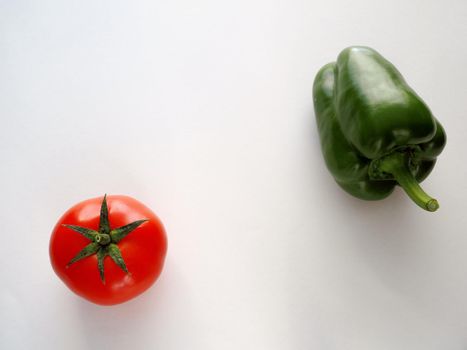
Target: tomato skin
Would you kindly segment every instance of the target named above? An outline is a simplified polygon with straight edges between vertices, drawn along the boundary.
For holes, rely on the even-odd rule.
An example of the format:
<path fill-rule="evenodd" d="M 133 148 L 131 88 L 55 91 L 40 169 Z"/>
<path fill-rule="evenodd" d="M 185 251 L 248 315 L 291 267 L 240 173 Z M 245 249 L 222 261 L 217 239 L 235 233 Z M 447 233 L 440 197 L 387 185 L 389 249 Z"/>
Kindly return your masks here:
<path fill-rule="evenodd" d="M 103 197 L 92 198 L 79 203 L 68 210 L 58 221 L 51 235 L 49 251 L 52 266 L 56 274 L 73 292 L 94 303 L 102 305 L 114 305 L 130 300 L 148 289 L 158 279 L 163 267 L 167 249 L 167 240 L 164 228 L 158 217 L 146 206 L 133 198 L 121 195 L 111 195 L 106 197 L 107 201 L 111 229 L 126 225 L 134 221 L 142 219 L 148 219 L 117 244 L 128 269 L 129 273 L 125 273 L 108 255 L 104 261 L 105 283 L 100 279 L 96 255 L 89 256 L 67 267 L 71 259 L 90 242 L 90 240 L 62 225 L 79 225 L 98 231 L 100 216 L 100 210 Z"/>

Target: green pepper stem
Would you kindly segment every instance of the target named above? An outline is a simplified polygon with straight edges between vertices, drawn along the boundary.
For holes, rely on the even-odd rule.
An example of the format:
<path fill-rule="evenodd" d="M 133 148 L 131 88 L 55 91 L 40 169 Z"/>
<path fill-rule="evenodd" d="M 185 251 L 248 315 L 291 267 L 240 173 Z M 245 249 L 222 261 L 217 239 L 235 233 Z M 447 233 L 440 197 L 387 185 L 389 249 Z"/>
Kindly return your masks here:
<path fill-rule="evenodd" d="M 382 159 L 379 165 L 380 170 L 392 174 L 395 179 L 408 195 L 417 205 L 426 210 L 432 212 L 436 211 L 439 207 L 437 200 L 429 196 L 420 186 L 410 171 L 408 164 L 409 164 L 409 156 L 401 152 L 395 152 Z"/>

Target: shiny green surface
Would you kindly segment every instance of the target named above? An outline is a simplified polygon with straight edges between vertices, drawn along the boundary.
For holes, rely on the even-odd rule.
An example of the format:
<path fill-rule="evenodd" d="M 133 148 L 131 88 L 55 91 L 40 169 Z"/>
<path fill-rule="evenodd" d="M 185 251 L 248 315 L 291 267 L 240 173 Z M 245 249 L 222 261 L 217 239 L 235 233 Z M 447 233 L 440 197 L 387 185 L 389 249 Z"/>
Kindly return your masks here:
<path fill-rule="evenodd" d="M 390 194 L 396 184 L 401 185 L 416 203 L 427 210 L 427 205 L 423 203 L 432 200 L 429 196 L 424 199 L 414 198 L 413 193 L 421 193 L 418 183 L 428 176 L 444 146 L 446 137 L 442 127 L 425 104 L 407 84 L 395 67 L 375 51 L 365 47 L 350 47 L 341 52 L 336 62 L 325 65 L 318 73 L 314 81 L 313 96 L 315 111 L 322 149 L 326 165 L 339 185 L 349 193 L 361 199 L 372 200 L 382 199 Z M 387 157 L 396 152 L 405 156 L 396 158 L 405 163 L 395 165 L 392 157 Z M 408 172 L 401 175 L 401 171 Z"/>

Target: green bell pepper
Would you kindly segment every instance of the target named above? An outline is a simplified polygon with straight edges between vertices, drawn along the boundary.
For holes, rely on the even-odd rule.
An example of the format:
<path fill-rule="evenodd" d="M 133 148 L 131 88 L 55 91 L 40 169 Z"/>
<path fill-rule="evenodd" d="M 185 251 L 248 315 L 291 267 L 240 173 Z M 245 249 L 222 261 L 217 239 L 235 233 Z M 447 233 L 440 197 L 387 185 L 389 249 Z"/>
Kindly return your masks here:
<path fill-rule="evenodd" d="M 321 68 L 315 79 L 313 87 L 313 100 L 322 150 L 326 164 L 338 184 L 346 191 L 352 195 L 365 200 L 378 200 L 387 197 L 397 185 L 401 186 L 415 203 L 425 210 L 434 211 L 438 209 L 438 202 L 423 191 L 419 184 L 428 176 L 435 164 L 436 158 L 443 150 L 446 140 L 444 129 L 421 99 L 407 84 L 402 76 L 394 66 L 373 49 L 366 47 L 349 47 L 341 52 L 336 62 L 330 63 Z"/>

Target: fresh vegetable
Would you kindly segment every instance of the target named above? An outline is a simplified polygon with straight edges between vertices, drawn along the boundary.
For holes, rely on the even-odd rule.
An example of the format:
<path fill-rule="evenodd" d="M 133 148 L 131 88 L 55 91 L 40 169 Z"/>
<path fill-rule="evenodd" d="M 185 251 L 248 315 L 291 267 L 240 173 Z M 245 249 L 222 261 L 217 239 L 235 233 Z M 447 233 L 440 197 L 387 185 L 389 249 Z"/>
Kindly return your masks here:
<path fill-rule="evenodd" d="M 366 47 L 350 47 L 341 52 L 336 62 L 330 63 L 321 68 L 315 79 L 313 89 L 313 100 L 322 150 L 326 164 L 338 184 L 346 191 L 352 195 L 365 200 L 378 200 L 387 197 L 397 185 L 401 186 L 415 203 L 425 210 L 434 211 L 438 209 L 438 202 L 423 191 L 418 183 L 425 179 L 433 169 L 437 157 L 443 150 L 446 140 L 445 131 L 422 100 L 407 84 L 402 76 L 394 66 L 373 49 Z"/>
<path fill-rule="evenodd" d="M 126 196 L 117 195 L 89 199 L 75 205 L 62 216 L 56 225 L 51 236 L 49 251 L 52 265 L 55 272 L 73 292 L 94 303 L 104 305 L 111 305 L 124 302 L 147 290 L 156 280 L 162 271 L 167 248 L 166 234 L 161 222 L 151 210 L 136 200 Z"/>

